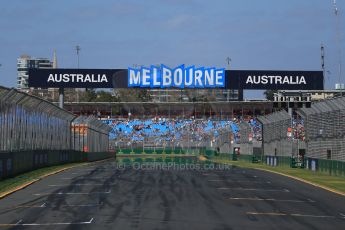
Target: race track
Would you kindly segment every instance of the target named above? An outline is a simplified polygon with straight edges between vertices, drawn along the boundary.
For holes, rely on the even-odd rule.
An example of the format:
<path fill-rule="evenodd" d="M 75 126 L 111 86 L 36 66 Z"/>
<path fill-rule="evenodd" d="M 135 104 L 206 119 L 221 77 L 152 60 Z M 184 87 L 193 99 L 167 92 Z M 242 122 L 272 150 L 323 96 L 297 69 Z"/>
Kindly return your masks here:
<path fill-rule="evenodd" d="M 345 229 L 345 198 L 340 196 L 282 176 L 261 171 L 230 167 L 223 169 L 196 169 L 192 170 L 176 168 L 164 169 L 139 169 L 128 166 L 124 167 L 112 161 L 105 161 L 71 169 L 44 179 L 1 200 L 0 201 L 0 228 L 27 229 L 177 229 L 266 229 Z"/>

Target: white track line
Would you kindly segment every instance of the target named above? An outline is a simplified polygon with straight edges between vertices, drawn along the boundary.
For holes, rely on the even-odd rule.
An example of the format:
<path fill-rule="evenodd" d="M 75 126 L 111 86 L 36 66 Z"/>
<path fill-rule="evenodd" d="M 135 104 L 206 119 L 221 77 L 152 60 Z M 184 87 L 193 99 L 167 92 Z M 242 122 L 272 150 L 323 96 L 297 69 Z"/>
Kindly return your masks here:
<path fill-rule="evenodd" d="M 300 214 L 289 214 L 290 216 L 301 217 L 305 217 L 320 218 L 335 218 L 335 216 L 328 216 L 324 215 L 326 216 L 318 215 L 314 215 Z"/>
<path fill-rule="evenodd" d="M 19 226 L 46 226 L 63 225 L 82 225 L 91 224 L 93 222 L 94 218 L 92 218 L 88 221 L 82 222 L 66 222 L 48 223 L 22 223 L 22 220 L 19 221 L 15 224 L 0 224 L 0 227 L 4 227 Z"/>
<path fill-rule="evenodd" d="M 18 221 L 15 225 L 19 225 L 23 220 L 22 219 Z"/>
<path fill-rule="evenodd" d="M 57 184 L 47 185 L 50 187 L 58 187 L 73 186 L 109 186 L 116 185 L 116 183 L 102 184 L 94 184 L 90 183 L 82 184 L 77 183 L 79 184 Z"/>
<path fill-rule="evenodd" d="M 74 193 L 70 192 L 64 193 L 60 192 L 56 193 L 39 193 L 33 194 L 31 195 L 37 196 L 52 195 L 82 195 L 97 194 L 110 194 L 111 192 L 111 190 L 110 190 L 106 192 L 95 192 L 81 193 L 83 192 L 79 193 Z"/>
<path fill-rule="evenodd" d="M 58 178 L 62 180 L 66 180 L 81 179 L 109 179 L 109 177 L 103 177 L 105 176 L 101 177 L 97 177 L 87 176 L 80 177 L 76 176 L 77 177 L 68 177 Z"/>
<path fill-rule="evenodd" d="M 82 222 L 66 222 L 50 223 L 25 223 L 19 225 L 21 226 L 44 226 L 61 225 L 81 225 L 90 224 L 92 223 L 94 218 L 92 218 L 88 221 Z"/>
<path fill-rule="evenodd" d="M 237 183 L 251 183 L 264 184 L 266 183 L 271 184 L 271 182 L 269 181 L 258 181 L 242 180 L 236 181 L 229 179 L 212 179 L 207 181 L 212 182 L 222 182 Z"/>
<path fill-rule="evenodd" d="M 46 203 L 41 204 L 43 205 L 22 205 L 14 206 L 14 208 L 44 208 L 46 204 Z"/>
<path fill-rule="evenodd" d="M 308 200 L 304 200 L 306 201 L 300 200 L 282 200 L 270 198 L 254 198 L 256 197 L 249 198 L 251 197 L 247 198 L 235 197 L 231 197 L 227 199 L 234 200 L 240 200 L 257 201 L 267 201 L 280 202 L 284 202 L 301 203 L 312 203 L 316 201 Z"/>
<path fill-rule="evenodd" d="M 245 214 L 249 215 L 253 215 L 270 216 L 288 216 L 299 217 L 303 217 L 320 218 L 336 218 L 335 216 L 319 215 L 300 214 L 292 213 L 293 214 L 285 213 L 268 213 L 252 212 L 248 212 Z"/>
<path fill-rule="evenodd" d="M 83 205 L 62 205 L 59 207 L 94 207 L 102 205 L 103 204 L 87 204 Z M 54 206 L 57 207 L 59 206 Z"/>
<path fill-rule="evenodd" d="M 41 205 L 35 205 L 29 206 L 31 205 L 19 206 L 14 207 L 17 208 L 50 208 L 67 207 L 94 207 L 102 205 L 102 203 L 100 204 L 79 204 L 81 205 L 75 204 L 59 205 L 48 205 L 45 203 Z"/>
<path fill-rule="evenodd" d="M 257 191 L 274 192 L 290 192 L 289 190 L 285 189 L 268 189 L 252 188 L 236 188 L 224 187 L 220 187 L 216 189 L 221 190 L 234 190 L 251 191 Z"/>

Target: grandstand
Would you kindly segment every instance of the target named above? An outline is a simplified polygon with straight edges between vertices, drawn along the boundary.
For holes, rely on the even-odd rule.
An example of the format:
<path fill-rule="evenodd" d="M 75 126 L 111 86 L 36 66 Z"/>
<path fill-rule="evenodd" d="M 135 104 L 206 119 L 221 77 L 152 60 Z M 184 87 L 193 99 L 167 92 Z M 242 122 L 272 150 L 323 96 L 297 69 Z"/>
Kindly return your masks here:
<path fill-rule="evenodd" d="M 162 118 L 155 117 L 157 118 L 139 120 L 141 119 L 111 119 L 103 120 L 103 122 L 111 126 L 110 138 L 113 142 L 115 146 L 124 147 L 128 146 L 128 142 L 132 146 L 151 146 L 157 148 L 163 148 L 163 145 L 173 148 L 177 145 L 184 143 L 184 146 L 205 147 L 209 146 L 212 141 L 219 136 L 220 132 L 230 131 L 234 133 L 238 133 L 238 128 L 235 122 L 231 121 L 206 119 L 207 120 L 199 119 L 184 119 Z"/>
<path fill-rule="evenodd" d="M 254 156 L 264 161 L 268 157 L 299 159 L 301 161 L 306 161 L 313 158 L 321 159 L 329 159 L 343 161 L 345 153 L 343 149 L 344 142 L 343 133 L 344 128 L 343 113 L 345 109 L 344 96 L 312 103 L 311 108 L 302 108 L 296 109 L 292 112 L 284 109 L 277 111 L 267 111 L 267 103 L 260 102 L 254 110 L 241 110 L 239 115 L 232 109 L 239 105 L 236 101 L 224 104 L 210 104 L 211 112 L 195 113 L 195 107 L 186 112 L 187 105 L 183 102 L 179 105 L 166 103 L 156 105 L 156 109 L 149 109 L 147 114 L 143 115 L 136 114 L 144 107 L 135 108 L 136 102 L 129 106 L 124 114 L 129 112 L 130 116 L 117 116 L 111 119 L 101 118 L 102 122 L 110 125 L 111 129 L 109 136 L 111 149 L 136 149 L 143 153 L 151 149 L 167 149 L 186 148 L 202 149 L 210 154 L 221 154 L 231 156 L 236 151 L 241 155 L 250 157 Z M 193 103 L 196 107 L 202 104 Z"/>

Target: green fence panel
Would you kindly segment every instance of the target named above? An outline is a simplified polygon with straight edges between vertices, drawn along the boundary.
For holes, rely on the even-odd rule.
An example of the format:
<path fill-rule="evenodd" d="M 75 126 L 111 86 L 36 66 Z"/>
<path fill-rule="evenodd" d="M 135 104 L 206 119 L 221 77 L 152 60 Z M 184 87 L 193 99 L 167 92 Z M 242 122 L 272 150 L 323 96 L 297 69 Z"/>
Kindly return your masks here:
<path fill-rule="evenodd" d="M 238 160 L 248 162 L 252 162 L 252 159 L 253 155 L 246 155 L 240 154 L 242 155 L 238 155 Z"/>

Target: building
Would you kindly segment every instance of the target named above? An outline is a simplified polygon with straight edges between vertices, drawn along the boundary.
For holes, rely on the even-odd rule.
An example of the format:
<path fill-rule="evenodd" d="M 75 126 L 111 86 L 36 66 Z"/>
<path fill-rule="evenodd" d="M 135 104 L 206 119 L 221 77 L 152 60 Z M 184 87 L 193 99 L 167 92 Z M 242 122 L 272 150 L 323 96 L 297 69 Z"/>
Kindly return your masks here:
<path fill-rule="evenodd" d="M 28 93 L 30 90 L 28 86 L 28 72 L 30 68 L 53 68 L 53 62 L 46 58 L 34 58 L 30 56 L 26 55 L 22 55 L 21 57 L 17 59 L 17 75 L 18 73 L 17 80 L 17 89 L 24 92 Z"/>
<path fill-rule="evenodd" d="M 312 101 L 316 101 L 328 99 L 336 97 L 344 96 L 345 92 L 344 90 L 324 90 L 322 91 L 312 91 L 311 94 L 311 99 Z"/>
<path fill-rule="evenodd" d="M 209 101 L 226 102 L 235 101 L 243 101 L 243 90 L 234 90 L 212 89 L 196 89 L 198 90 L 192 89 L 150 89 L 148 90 L 150 97 L 150 102 L 189 102 L 204 101 L 202 102 Z"/>
<path fill-rule="evenodd" d="M 47 58 L 36 58 L 26 55 L 19 56 L 21 57 L 17 59 L 17 89 L 24 92 L 40 97 L 46 100 L 53 101 L 58 101 L 58 88 L 29 88 L 28 83 L 28 72 L 30 68 L 38 68 L 42 69 L 51 68 L 57 68 L 57 63 L 56 52 L 54 51 L 53 61 L 51 61 Z"/>
<path fill-rule="evenodd" d="M 334 89 L 332 90 L 301 90 L 303 91 L 295 90 L 283 91 L 281 90 L 277 92 L 281 94 L 281 95 L 288 96 L 300 96 L 309 95 L 311 99 L 311 101 L 316 101 L 328 99 L 345 95 L 345 90 L 338 89 Z"/>

